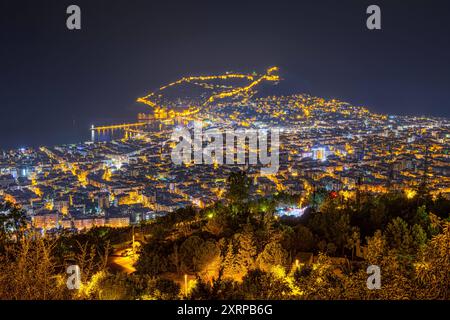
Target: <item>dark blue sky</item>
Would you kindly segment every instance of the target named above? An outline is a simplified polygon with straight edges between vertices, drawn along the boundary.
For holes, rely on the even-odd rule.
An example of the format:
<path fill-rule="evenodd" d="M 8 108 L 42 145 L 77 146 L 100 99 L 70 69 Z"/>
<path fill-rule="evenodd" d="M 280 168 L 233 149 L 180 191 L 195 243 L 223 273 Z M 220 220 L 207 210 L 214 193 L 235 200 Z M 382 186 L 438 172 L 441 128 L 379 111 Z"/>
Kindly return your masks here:
<path fill-rule="evenodd" d="M 447 0 L 419 1 L 390 0 L 386 1 L 345 0 L 239 1 L 178 1 L 52 0 L 1 0 L 0 5 L 0 148 L 75 142 L 89 137 L 88 127 L 93 123 L 97 124 L 131 119 L 144 108 L 134 102 L 136 98 L 166 83 L 188 74 L 219 73 L 227 70 L 246 71 L 262 71 L 269 66 L 278 65 L 289 89 L 319 96 L 337 98 L 384 113 L 450 116 L 450 4 Z M 382 9 L 382 31 L 369 31 L 366 27 L 366 7 L 377 3 Z M 82 12 L 82 31 L 66 30 L 66 7 L 71 4 L 80 5 Z"/>

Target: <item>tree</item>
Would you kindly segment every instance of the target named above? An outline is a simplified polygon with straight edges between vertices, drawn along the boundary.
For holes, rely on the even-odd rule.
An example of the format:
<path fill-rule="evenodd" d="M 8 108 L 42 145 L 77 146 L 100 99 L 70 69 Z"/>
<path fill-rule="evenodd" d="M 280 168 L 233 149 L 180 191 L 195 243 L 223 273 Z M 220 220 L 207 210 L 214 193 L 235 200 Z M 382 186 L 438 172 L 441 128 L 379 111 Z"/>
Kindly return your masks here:
<path fill-rule="evenodd" d="M 248 223 L 243 229 L 243 233 L 235 234 L 235 240 L 238 245 L 237 258 L 242 269 L 248 271 L 254 267 L 255 257 L 257 253 L 255 241 L 252 228 Z"/>
<path fill-rule="evenodd" d="M 117 273 L 113 274 L 104 272 L 98 275 L 99 279 L 97 284 L 92 289 L 89 296 L 85 298 L 91 299 L 108 300 L 132 300 L 138 298 L 138 296 L 133 294 L 134 289 L 129 278 L 133 275 L 128 275 L 124 273 Z"/>
<path fill-rule="evenodd" d="M 208 219 L 206 226 L 205 225 L 204 230 L 212 234 L 213 235 L 218 236 L 222 234 L 227 227 L 227 221 L 224 215 L 210 213 L 213 217 Z"/>
<path fill-rule="evenodd" d="M 176 300 L 180 298 L 180 285 L 171 280 L 158 278 L 159 279 L 153 280 L 149 283 L 148 294 L 152 299 L 161 300 Z"/>
<path fill-rule="evenodd" d="M 16 241 L 21 238 L 26 227 L 26 218 L 25 211 L 19 208 L 19 206 L 15 205 L 10 202 L 6 202 L 4 203 L 0 203 L 0 240 L 3 244 L 6 241 L 12 240 Z"/>
<path fill-rule="evenodd" d="M 343 253 L 350 235 L 351 237 L 352 228 L 350 224 L 350 218 L 349 214 L 335 208 L 331 205 L 327 205 L 325 211 L 314 214 L 308 223 L 309 228 L 322 239 L 337 246 L 337 247 Z"/>
<path fill-rule="evenodd" d="M 421 227 L 425 228 L 429 225 L 430 221 L 428 213 L 427 213 L 425 205 L 421 205 L 423 206 L 418 207 L 416 211 L 415 223 L 420 225 Z"/>
<path fill-rule="evenodd" d="M 450 218 L 450 200 L 445 198 L 442 194 L 440 192 L 429 208 L 430 212 L 432 212 L 441 218 Z"/>
<path fill-rule="evenodd" d="M 314 250 L 315 243 L 313 234 L 312 233 L 308 228 L 302 225 L 299 225 L 294 228 L 294 232 L 293 249 L 297 252 L 310 252 Z"/>
<path fill-rule="evenodd" d="M 134 300 L 138 299 L 149 300 L 174 300 L 179 299 L 180 286 L 172 280 L 159 278 L 149 277 L 149 275 L 117 273 L 109 273 L 103 272 L 97 275 L 98 279 L 93 287 L 91 294 L 88 298 L 90 299 L 111 300 Z"/>
<path fill-rule="evenodd" d="M 415 278 L 417 286 L 417 297 L 423 299 L 439 299 L 448 300 L 450 296 L 450 248 L 450 222 L 445 222 L 443 225 L 443 232 L 433 237 L 425 247 L 415 265 Z"/>
<path fill-rule="evenodd" d="M 245 295 L 245 299 L 257 300 L 270 299 L 283 299 L 285 295 L 290 293 L 290 289 L 287 283 L 281 278 L 277 277 L 271 273 L 257 269 L 251 271 L 244 277 L 241 285 L 242 291 Z"/>
<path fill-rule="evenodd" d="M 69 299 L 71 296 L 65 282 L 65 275 L 58 272 L 58 267 L 52 253 L 54 246 L 54 242 L 45 240 L 37 236 L 34 239 L 27 237 L 22 238 L 19 243 L 10 244 L 6 245 L 4 254 L 0 255 L 0 299 L 5 300 L 40 300 Z"/>
<path fill-rule="evenodd" d="M 242 270 L 236 251 L 233 241 L 230 240 L 228 243 L 225 255 L 222 266 L 223 277 L 226 279 L 231 279 L 236 281 L 240 281 L 245 274 L 247 270 Z"/>
<path fill-rule="evenodd" d="M 412 289 L 408 271 L 411 265 L 411 259 L 404 259 L 398 253 L 397 249 L 393 249 L 380 231 L 377 231 L 372 238 L 367 238 L 368 245 L 366 259 L 367 265 L 354 275 L 350 282 L 359 286 L 360 293 L 363 299 L 407 299 L 412 297 Z M 363 280 L 367 278 L 366 267 L 370 265 L 376 265 L 380 267 L 381 271 L 381 280 L 382 290 L 371 290 L 367 289 Z M 397 224 L 402 225 L 399 219 Z M 405 230 L 404 226 L 399 229 Z M 403 242 L 400 239 L 399 243 Z"/>
<path fill-rule="evenodd" d="M 72 251 L 71 255 L 66 256 L 66 263 L 69 262 L 79 266 L 80 267 L 81 279 L 83 283 L 88 282 L 93 275 L 98 272 L 106 269 L 107 262 L 108 256 L 108 248 L 104 251 L 107 252 L 103 255 L 98 251 L 95 245 L 88 243 L 90 242 L 81 243 L 77 241 L 77 246 L 76 251 Z"/>
<path fill-rule="evenodd" d="M 168 256 L 170 251 L 166 246 L 164 242 L 157 241 L 153 241 L 143 246 L 140 252 L 139 258 L 136 264 L 136 268 L 138 273 L 143 274 L 147 274 L 151 276 L 155 276 L 165 272 L 169 270 L 169 265 Z"/>
<path fill-rule="evenodd" d="M 385 252 L 387 252 L 387 244 L 385 239 L 381 231 L 377 230 L 374 235 L 373 237 L 368 237 L 367 240 L 367 253 L 365 257 L 368 263 L 375 265 L 379 265 Z"/>
<path fill-rule="evenodd" d="M 281 245 L 280 243 L 276 242 L 272 242 L 267 244 L 264 249 L 260 254 L 257 259 L 257 263 L 260 269 L 264 271 L 269 272 L 273 270 L 273 267 L 280 266 L 284 268 L 288 263 L 288 255 L 285 249 Z"/>
<path fill-rule="evenodd" d="M 310 266 L 301 266 L 294 274 L 295 285 L 302 290 L 301 296 L 305 299 L 340 299 L 344 290 L 343 276 L 338 276 L 335 271 L 337 269 L 329 257 L 323 254 L 319 254 L 317 262 Z"/>
<path fill-rule="evenodd" d="M 180 247 L 181 270 L 184 272 L 195 272 L 199 270 L 198 265 L 198 261 L 197 257 L 201 254 L 201 247 L 203 246 L 204 242 L 200 237 L 196 236 L 191 236 L 184 241 Z"/>
<path fill-rule="evenodd" d="M 413 239 L 413 244 L 415 253 L 416 252 L 418 252 L 423 248 L 427 241 L 427 234 L 419 224 L 415 224 L 412 228 L 411 231 Z"/>
<path fill-rule="evenodd" d="M 244 295 L 241 288 L 237 282 L 230 279 L 224 279 L 219 276 L 219 278 L 215 279 L 211 282 L 205 282 L 200 279 L 197 279 L 197 284 L 192 290 L 190 294 L 190 299 L 199 300 L 240 300 L 244 299 Z"/>
<path fill-rule="evenodd" d="M 196 254 L 193 258 L 194 264 L 196 266 L 196 270 L 200 275 L 202 279 L 211 281 L 214 278 L 218 278 L 221 259 L 220 254 L 220 250 L 216 242 L 212 240 L 208 240 L 203 243 L 200 247 Z"/>
<path fill-rule="evenodd" d="M 250 184 L 251 184 L 250 180 L 247 175 L 246 171 L 235 172 L 231 173 L 228 179 L 228 189 L 227 198 L 233 203 L 241 204 L 248 200 Z"/>
<path fill-rule="evenodd" d="M 390 248 L 396 249 L 400 254 L 408 254 L 412 252 L 413 239 L 407 223 L 399 217 L 397 217 L 390 222 L 387 227 L 385 234 L 387 242 Z"/>
<path fill-rule="evenodd" d="M 359 229 L 355 227 L 351 235 L 347 240 L 347 245 L 346 247 L 351 250 L 351 258 L 353 261 L 355 251 L 358 244 L 360 240 L 360 236 Z"/>

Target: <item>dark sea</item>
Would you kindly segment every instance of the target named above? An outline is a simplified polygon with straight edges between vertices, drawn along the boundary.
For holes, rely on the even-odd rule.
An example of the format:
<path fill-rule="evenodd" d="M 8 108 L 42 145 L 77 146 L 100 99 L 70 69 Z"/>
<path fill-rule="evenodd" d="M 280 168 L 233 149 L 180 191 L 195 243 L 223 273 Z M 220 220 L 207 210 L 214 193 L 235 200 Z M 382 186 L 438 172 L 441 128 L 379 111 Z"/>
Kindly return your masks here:
<path fill-rule="evenodd" d="M 91 141 L 91 131 L 90 129 L 92 125 L 98 126 L 112 124 L 136 122 L 137 113 L 125 115 L 118 117 L 96 117 L 79 115 L 75 117 L 65 117 L 58 114 L 55 117 L 41 116 L 37 113 L 32 117 L 27 116 L 10 119 L 3 117 L 0 118 L 0 150 L 6 150 L 30 147 L 50 146 Z"/>

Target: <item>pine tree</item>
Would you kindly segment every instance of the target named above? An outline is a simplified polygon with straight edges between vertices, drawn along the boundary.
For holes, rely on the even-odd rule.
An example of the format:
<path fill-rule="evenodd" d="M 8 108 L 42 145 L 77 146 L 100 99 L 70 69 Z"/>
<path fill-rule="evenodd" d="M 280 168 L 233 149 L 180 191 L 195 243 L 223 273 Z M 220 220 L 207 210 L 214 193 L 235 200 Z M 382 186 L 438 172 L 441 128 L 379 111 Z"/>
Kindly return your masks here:
<path fill-rule="evenodd" d="M 239 281 L 246 272 L 243 271 L 237 255 L 232 241 L 229 241 L 227 248 L 225 257 L 223 260 L 223 274 L 224 278 L 227 278 Z"/>

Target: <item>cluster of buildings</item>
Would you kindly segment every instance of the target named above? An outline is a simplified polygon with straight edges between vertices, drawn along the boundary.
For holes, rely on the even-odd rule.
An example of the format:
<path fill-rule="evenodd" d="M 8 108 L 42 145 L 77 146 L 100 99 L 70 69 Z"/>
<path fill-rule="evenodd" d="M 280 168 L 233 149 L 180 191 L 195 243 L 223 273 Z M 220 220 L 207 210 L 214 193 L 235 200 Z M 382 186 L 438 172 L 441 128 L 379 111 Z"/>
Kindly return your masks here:
<path fill-rule="evenodd" d="M 304 202 L 310 193 L 319 188 L 349 196 L 357 189 L 373 192 L 383 192 L 394 189 L 405 191 L 412 197 L 419 184 L 426 181 L 432 195 L 450 197 L 450 170 L 449 162 L 450 120 L 440 118 L 375 115 L 366 109 L 335 100 L 326 100 L 305 95 L 257 98 L 244 102 L 219 102 L 204 112 L 188 116 L 190 118 L 139 116 L 147 125 L 118 129 L 122 139 L 94 141 L 61 146 L 21 149 L 0 152 L 0 201 L 11 201 L 26 210 L 29 226 L 46 232 L 57 232 L 63 229 L 86 230 L 96 226 L 122 227 L 146 221 L 187 206 L 202 208 L 223 199 L 226 192 L 227 178 L 234 171 L 246 169 L 252 180 L 251 195 L 262 197 L 281 191 L 297 195 Z M 206 127 L 259 129 L 276 127 L 280 129 L 280 168 L 276 174 L 263 175 L 258 166 L 238 165 L 174 164 L 170 156 L 175 142 L 169 139 L 175 127 L 187 124 L 191 120 L 202 121 Z M 94 134 L 104 137 L 108 133 L 107 128 Z"/>

